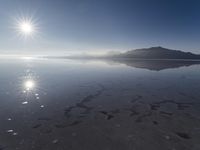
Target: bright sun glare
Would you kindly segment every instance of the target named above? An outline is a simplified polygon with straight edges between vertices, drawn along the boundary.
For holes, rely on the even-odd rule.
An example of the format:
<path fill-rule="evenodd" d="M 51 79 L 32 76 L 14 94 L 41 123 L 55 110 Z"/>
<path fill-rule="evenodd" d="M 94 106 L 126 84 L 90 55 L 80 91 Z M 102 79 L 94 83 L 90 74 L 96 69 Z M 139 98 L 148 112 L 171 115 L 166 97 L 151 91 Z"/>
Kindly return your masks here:
<path fill-rule="evenodd" d="M 34 81 L 32 80 L 27 80 L 24 84 L 25 88 L 28 90 L 33 89 L 35 85 Z"/>
<path fill-rule="evenodd" d="M 20 28 L 21 32 L 27 35 L 28 34 L 29 34 L 33 33 L 34 29 L 33 25 L 29 22 L 24 22 L 26 21 L 22 22 L 20 25 Z"/>
<path fill-rule="evenodd" d="M 32 18 L 34 17 L 17 17 L 19 18 L 15 18 L 15 28 L 18 34 L 18 36 L 26 39 L 29 38 L 33 38 L 36 34 L 37 32 L 38 34 L 38 25 L 36 20 L 34 19 Z"/>

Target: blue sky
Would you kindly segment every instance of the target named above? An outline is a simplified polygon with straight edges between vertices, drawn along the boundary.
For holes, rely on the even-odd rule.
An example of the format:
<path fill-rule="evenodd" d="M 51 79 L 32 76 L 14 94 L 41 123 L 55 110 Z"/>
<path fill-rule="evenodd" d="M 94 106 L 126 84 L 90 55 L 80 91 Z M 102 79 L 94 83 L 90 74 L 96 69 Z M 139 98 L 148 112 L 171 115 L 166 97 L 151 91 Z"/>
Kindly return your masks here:
<path fill-rule="evenodd" d="M 45 53 L 50 54 L 63 54 L 73 52 L 102 52 L 112 50 L 120 51 L 146 47 L 157 46 L 159 45 L 165 47 L 198 53 L 200 53 L 200 28 L 200 0 L 0 0 L 0 52 L 3 53 L 19 54 L 28 53 L 41 54 Z M 21 16 L 28 18 L 32 16 L 38 26 L 38 33 L 35 32 L 34 39 L 30 38 L 24 39 L 18 37 L 14 28 L 16 25 L 16 18 L 23 17 Z"/>

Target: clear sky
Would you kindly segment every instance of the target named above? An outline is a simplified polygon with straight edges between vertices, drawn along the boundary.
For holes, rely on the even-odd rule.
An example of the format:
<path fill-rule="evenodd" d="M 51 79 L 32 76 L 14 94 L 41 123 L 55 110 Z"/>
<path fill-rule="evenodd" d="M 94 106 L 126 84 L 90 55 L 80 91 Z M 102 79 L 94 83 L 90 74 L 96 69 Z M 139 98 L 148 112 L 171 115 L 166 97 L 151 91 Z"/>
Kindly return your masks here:
<path fill-rule="evenodd" d="M 164 47 L 200 53 L 200 0 L 0 0 L 0 51 L 2 54 L 7 53 L 15 54 L 16 53 L 33 53 L 37 54 L 50 53 L 64 53 L 82 51 L 80 52 L 90 51 L 90 52 L 114 50 L 127 50 L 146 47 L 157 46 L 159 45 Z M 32 17 L 38 28 L 33 38 L 27 38 L 26 40 L 18 36 L 15 30 L 16 23 L 16 19 L 22 17 L 28 18 Z"/>

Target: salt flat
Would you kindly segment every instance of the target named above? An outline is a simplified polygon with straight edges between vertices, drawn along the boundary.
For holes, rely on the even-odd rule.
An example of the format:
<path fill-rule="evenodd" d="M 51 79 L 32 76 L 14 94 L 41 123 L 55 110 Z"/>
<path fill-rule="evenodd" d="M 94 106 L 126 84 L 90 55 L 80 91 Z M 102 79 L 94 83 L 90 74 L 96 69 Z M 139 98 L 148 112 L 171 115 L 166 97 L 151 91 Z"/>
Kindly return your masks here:
<path fill-rule="evenodd" d="M 200 65 L 196 64 L 185 65 L 181 63 L 173 65 L 171 62 L 155 66 L 154 63 L 144 61 L 143 63 L 114 61 L 90 60 L 38 59 L 2 59 L 0 65 L 1 74 L 0 81 L 0 149 L 11 150 L 15 149 L 22 150 L 30 149 L 35 150 L 131 150 L 154 150 L 158 149 L 167 150 L 200 150 L 200 103 L 199 99 L 200 95 L 199 91 L 200 87 Z"/>

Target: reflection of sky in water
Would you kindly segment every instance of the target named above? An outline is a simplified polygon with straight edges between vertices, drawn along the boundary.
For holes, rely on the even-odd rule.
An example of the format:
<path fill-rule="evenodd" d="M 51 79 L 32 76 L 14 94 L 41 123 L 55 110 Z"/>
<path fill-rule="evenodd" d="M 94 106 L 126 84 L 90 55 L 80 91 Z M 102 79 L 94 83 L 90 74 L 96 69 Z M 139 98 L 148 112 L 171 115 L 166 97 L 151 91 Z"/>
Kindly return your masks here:
<path fill-rule="evenodd" d="M 0 68 L 2 70 L 0 78 L 0 95 L 1 99 L 0 120 L 0 129 L 6 132 L 1 136 L 7 141 L 11 141 L 9 136 L 24 138 L 22 139 L 11 139 L 19 142 L 17 144 L 24 140 L 23 144 L 31 144 L 27 142 L 39 139 L 42 140 L 44 135 L 53 134 L 51 139 L 45 139 L 50 142 L 55 141 L 54 137 L 60 136 L 53 131 L 58 122 L 66 121 L 65 123 L 71 121 L 63 114 L 66 112 L 66 108 L 71 108 L 74 116 L 74 120 L 80 117 L 86 116 L 103 110 L 105 116 L 105 110 L 121 109 L 122 107 L 129 107 L 132 99 L 135 95 L 141 95 L 146 98 L 145 104 L 154 100 L 169 99 L 175 99 L 181 101 L 188 101 L 188 96 L 193 95 L 194 101 L 200 96 L 199 92 L 200 84 L 199 75 L 200 77 L 200 68 L 198 64 L 190 67 L 184 67 L 177 69 L 168 69 L 160 71 L 150 71 L 146 69 L 135 68 L 121 64 L 115 63 L 81 61 L 63 60 L 41 60 L 33 59 L 30 61 L 25 61 L 19 59 L 7 61 L 1 59 Z M 84 110 L 88 106 L 92 107 L 92 112 L 88 114 L 83 114 Z M 42 129 L 37 132 L 35 128 Z M 88 101 L 93 97 L 94 101 Z M 122 108 L 126 112 L 127 112 L 127 108 Z M 47 124 L 50 119 L 51 125 Z M 39 132 L 41 137 L 37 137 Z M 72 133 L 72 135 L 77 135 L 76 133 Z M 117 126 L 121 127 L 118 122 Z M 192 110 L 197 112 L 197 109 Z"/>

